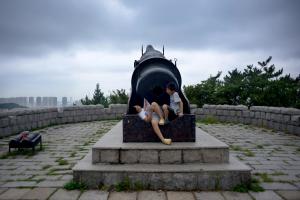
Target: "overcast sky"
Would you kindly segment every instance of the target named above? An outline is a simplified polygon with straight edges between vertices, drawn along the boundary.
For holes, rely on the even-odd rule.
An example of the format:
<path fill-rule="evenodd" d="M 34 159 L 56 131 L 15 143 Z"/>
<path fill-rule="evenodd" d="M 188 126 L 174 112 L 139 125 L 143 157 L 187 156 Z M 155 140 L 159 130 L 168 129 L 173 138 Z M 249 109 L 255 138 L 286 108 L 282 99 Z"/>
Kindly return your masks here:
<path fill-rule="evenodd" d="M 158 0 L 147 1 L 89 0 L 84 1 L 74 0 L 0 0 L 0 97 L 25 96 L 66 96 L 78 99 L 93 93 L 96 83 L 100 83 L 101 89 L 107 94 L 113 90 L 123 88 L 129 91 L 134 59 L 140 59 L 140 51 L 141 45 L 153 44 L 154 48 L 161 50 L 165 44 L 165 56 L 169 59 L 177 58 L 184 85 L 196 84 L 221 70 L 225 76 L 226 72 L 235 68 L 243 69 L 246 65 L 253 64 L 266 59 L 271 55 L 277 68 L 283 68 L 284 73 L 289 73 L 295 77 L 300 73 L 300 0 L 253 0 L 245 1 L 237 0 L 223 1 L 203 0 L 188 1 Z"/>

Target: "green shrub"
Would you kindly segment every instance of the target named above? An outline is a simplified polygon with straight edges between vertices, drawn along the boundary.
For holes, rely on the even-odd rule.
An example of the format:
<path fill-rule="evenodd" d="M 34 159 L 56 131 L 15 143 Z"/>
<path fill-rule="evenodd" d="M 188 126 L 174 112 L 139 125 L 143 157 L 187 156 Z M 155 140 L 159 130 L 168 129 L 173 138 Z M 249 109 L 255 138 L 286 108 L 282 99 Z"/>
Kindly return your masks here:
<path fill-rule="evenodd" d="M 204 118 L 205 119 L 198 120 L 198 122 L 206 124 L 215 124 L 220 122 L 213 116 L 209 115 Z"/>
<path fill-rule="evenodd" d="M 245 193 L 249 191 L 257 192 L 261 192 L 264 191 L 264 187 L 263 189 L 259 184 L 259 181 L 256 179 L 251 179 L 251 182 L 248 184 L 243 183 L 241 184 L 236 185 L 233 189 L 233 191 L 238 192 Z"/>
<path fill-rule="evenodd" d="M 80 182 L 76 182 L 72 180 L 70 181 L 64 185 L 64 189 L 69 190 L 75 190 L 77 189 L 82 190 L 86 190 L 87 188 L 87 187 L 84 183 Z"/>

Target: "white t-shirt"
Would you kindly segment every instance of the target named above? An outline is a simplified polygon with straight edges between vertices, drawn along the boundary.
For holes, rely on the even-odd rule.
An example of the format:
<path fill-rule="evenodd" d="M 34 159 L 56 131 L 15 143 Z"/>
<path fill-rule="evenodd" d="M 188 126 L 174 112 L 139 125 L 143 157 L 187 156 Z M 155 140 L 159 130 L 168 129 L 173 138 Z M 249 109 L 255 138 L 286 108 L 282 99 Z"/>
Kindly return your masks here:
<path fill-rule="evenodd" d="M 170 108 L 174 110 L 175 114 L 179 112 L 180 112 L 180 106 L 179 104 L 181 100 L 178 93 L 176 92 L 175 92 L 171 95 L 170 96 Z"/>

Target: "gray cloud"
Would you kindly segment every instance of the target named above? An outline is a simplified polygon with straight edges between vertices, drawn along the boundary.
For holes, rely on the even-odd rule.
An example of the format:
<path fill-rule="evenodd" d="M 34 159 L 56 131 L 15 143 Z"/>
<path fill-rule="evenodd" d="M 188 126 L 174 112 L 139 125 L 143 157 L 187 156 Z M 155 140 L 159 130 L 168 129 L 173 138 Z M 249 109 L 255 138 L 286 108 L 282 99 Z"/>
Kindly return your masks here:
<path fill-rule="evenodd" d="M 295 45 L 300 39 L 300 27 L 296 24 L 300 16 L 300 2 L 295 0 L 287 1 L 280 0 L 272 1 L 240 1 L 236 0 L 224 1 L 183 1 L 179 2 L 169 1 L 118 1 L 114 4 L 109 1 L 87 1 L 83 2 L 72 0 L 59 1 L 55 0 L 47 1 L 29 0 L 25 1 L 12 0 L 0 2 L 0 44 L 1 42 L 0 53 L 8 55 L 19 54 L 23 55 L 30 54 L 36 55 L 78 46 L 93 46 L 97 48 L 112 46 L 123 49 L 135 47 L 147 42 L 164 44 L 171 48 L 186 48 L 190 49 L 217 48 L 225 51 L 236 50 L 259 50 L 292 56 L 300 55 L 299 45 Z"/>
<path fill-rule="evenodd" d="M 237 65 L 254 63 L 270 55 L 274 56 L 274 61 L 284 67 L 285 72 L 299 75 L 300 69 L 300 27 L 298 23 L 300 16 L 300 1 L 294 0 L 259 0 L 245 1 L 235 0 L 221 1 L 203 0 L 186 1 L 158 0 L 146 1 L 130 0 L 126 1 L 110 0 L 90 0 L 86 1 L 68 0 L 48 0 L 44 1 L 36 0 L 10 0 L 0 2 L 0 91 L 2 96 L 21 94 L 21 92 L 28 91 L 32 88 L 39 94 L 46 86 L 54 95 L 55 91 L 74 93 L 78 96 L 85 95 L 87 85 L 93 89 L 96 81 L 105 86 L 106 92 L 113 88 L 124 87 L 129 88 L 129 81 L 125 84 L 114 81 L 110 76 L 114 76 L 118 81 L 122 75 L 127 74 L 122 80 L 130 80 L 133 60 L 139 58 L 139 45 L 151 43 L 158 49 L 165 45 L 167 54 L 173 58 L 168 52 L 178 52 L 179 63 L 190 66 L 188 71 L 183 67 L 182 74 L 190 79 L 187 83 L 195 83 L 207 78 L 207 74 L 214 74 L 219 70 L 228 70 Z M 88 58 L 82 60 L 82 56 L 72 55 L 84 52 Z M 202 57 L 201 53 L 206 53 L 210 58 Z M 195 64 L 195 56 L 200 57 Z M 190 52 L 194 56 L 187 56 Z M 83 76 L 85 80 L 78 80 Z M 205 69 L 205 74 L 200 71 Z"/>

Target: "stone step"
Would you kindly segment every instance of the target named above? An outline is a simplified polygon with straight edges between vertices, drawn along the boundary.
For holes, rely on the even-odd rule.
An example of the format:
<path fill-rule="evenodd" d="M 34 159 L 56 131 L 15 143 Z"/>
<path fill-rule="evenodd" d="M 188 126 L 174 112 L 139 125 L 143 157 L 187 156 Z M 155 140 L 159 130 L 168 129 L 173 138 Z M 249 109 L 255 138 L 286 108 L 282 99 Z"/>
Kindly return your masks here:
<path fill-rule="evenodd" d="M 92 148 L 92 163 L 99 163 L 122 164 L 169 164 L 192 163 L 228 163 L 229 155 L 229 146 L 198 128 L 196 128 L 196 142 L 175 142 L 170 145 L 165 145 L 159 142 L 131 143 L 123 143 L 122 132 L 122 122 L 120 122 L 101 138 Z"/>
<path fill-rule="evenodd" d="M 144 189 L 159 190 L 229 190 L 238 184 L 250 182 L 250 168 L 236 159 L 231 157 L 230 156 L 229 163 L 210 164 L 212 163 L 169 164 L 106 164 L 104 163 L 92 164 L 92 152 L 89 152 L 87 156 L 74 166 L 73 171 L 74 180 L 76 181 L 85 183 L 89 188 L 97 188 L 102 185 L 109 186 L 118 184 L 127 179 L 131 185 L 137 184 Z"/>

